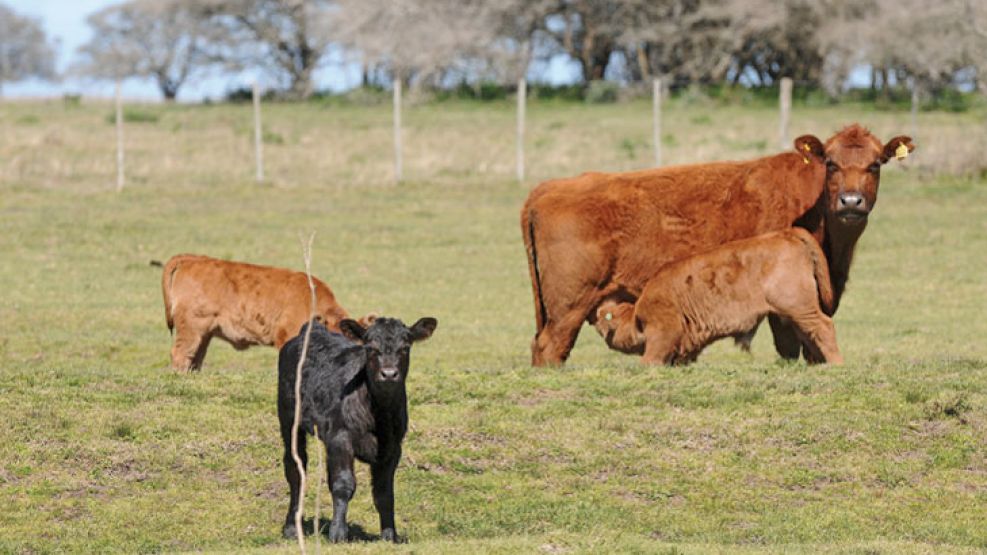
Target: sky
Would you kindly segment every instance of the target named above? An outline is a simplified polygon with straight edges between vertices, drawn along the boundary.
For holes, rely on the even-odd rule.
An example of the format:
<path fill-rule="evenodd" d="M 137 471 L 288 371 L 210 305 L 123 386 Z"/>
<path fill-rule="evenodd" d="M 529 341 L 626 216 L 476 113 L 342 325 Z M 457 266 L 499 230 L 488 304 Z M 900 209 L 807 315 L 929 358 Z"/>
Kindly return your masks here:
<path fill-rule="evenodd" d="M 118 3 L 119 0 L 0 0 L 17 13 L 39 19 L 49 37 L 56 40 L 58 57 L 57 68 L 61 73 L 72 63 L 77 48 L 88 41 L 91 35 L 86 19 L 88 15 L 102 8 Z M 65 94 L 82 94 L 87 96 L 110 97 L 114 94 L 114 83 L 76 78 L 70 78 L 58 83 L 49 83 L 37 80 L 3 84 L 3 96 L 8 98 L 59 97 Z M 178 101 L 200 101 L 204 98 L 221 98 L 227 91 L 249 85 L 256 76 L 250 73 L 233 75 L 214 75 L 192 81 L 180 88 Z M 360 75 L 358 66 L 338 63 L 331 63 L 317 71 L 314 77 L 317 89 L 344 90 L 359 84 Z M 576 65 L 560 56 L 550 62 L 539 74 L 551 84 L 575 82 L 579 74 Z M 122 85 L 125 99 L 156 101 L 161 99 L 158 89 L 151 80 L 129 79 Z M 262 76 L 260 85 L 265 86 Z"/>

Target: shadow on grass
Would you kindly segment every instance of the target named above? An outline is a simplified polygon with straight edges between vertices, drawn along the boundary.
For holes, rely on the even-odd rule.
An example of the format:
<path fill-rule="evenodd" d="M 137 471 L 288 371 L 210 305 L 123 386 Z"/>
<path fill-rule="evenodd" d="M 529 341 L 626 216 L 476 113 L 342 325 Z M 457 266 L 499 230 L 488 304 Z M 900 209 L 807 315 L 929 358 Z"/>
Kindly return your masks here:
<path fill-rule="evenodd" d="M 360 524 L 349 523 L 348 528 L 348 542 L 380 542 L 380 536 L 369 534 Z M 331 523 L 331 519 L 325 518 L 319 518 L 319 527 L 323 541 L 329 542 L 329 530 Z M 314 536 L 313 518 L 303 518 L 302 527 L 306 536 Z"/>

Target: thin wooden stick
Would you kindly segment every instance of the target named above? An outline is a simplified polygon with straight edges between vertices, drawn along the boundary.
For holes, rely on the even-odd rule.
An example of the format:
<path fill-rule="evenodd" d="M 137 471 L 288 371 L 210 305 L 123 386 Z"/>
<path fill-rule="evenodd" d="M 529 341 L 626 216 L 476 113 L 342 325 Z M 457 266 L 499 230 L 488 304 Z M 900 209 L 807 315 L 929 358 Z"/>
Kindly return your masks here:
<path fill-rule="evenodd" d="M 300 426 L 302 401 L 301 394 L 302 370 L 307 354 L 316 307 L 316 296 L 314 283 L 311 274 L 311 249 L 315 234 L 313 231 L 309 237 L 307 244 L 302 240 L 303 253 L 311 298 L 310 318 L 304 336 L 302 350 L 296 369 L 295 393 L 295 404 L 294 419 L 292 427 L 291 448 L 292 456 L 298 469 L 300 477 L 299 500 L 295 516 L 295 523 L 299 547 L 302 553 L 306 553 L 302 520 L 305 493 L 306 489 L 306 472 L 298 452 L 298 435 Z"/>

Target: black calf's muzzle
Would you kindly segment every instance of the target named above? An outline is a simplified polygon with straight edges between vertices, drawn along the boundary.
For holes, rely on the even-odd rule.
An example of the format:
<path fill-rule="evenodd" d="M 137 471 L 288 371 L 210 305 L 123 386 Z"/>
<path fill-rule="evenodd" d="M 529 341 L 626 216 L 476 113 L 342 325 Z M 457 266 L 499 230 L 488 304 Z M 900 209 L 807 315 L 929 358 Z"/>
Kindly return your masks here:
<path fill-rule="evenodd" d="M 381 368 L 379 373 L 382 381 L 398 381 L 400 378 L 400 371 L 398 367 L 394 366 L 386 366 Z"/>

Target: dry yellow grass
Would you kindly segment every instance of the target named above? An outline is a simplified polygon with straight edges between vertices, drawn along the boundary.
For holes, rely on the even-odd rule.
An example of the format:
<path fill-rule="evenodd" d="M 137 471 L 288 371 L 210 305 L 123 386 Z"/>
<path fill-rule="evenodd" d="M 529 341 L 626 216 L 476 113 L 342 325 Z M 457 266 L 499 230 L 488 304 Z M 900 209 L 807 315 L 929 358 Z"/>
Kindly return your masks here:
<path fill-rule="evenodd" d="M 394 169 L 389 106 L 302 105 L 273 103 L 264 105 L 266 175 L 275 186 L 373 186 L 390 183 Z M 128 186 L 202 186 L 251 180 L 254 172 L 250 105 L 191 106 L 133 105 L 127 111 L 157 120 L 125 124 Z M 96 191 L 111 188 L 115 174 L 115 140 L 110 105 L 91 101 L 75 107 L 54 99 L 46 102 L 8 102 L 0 105 L 0 182 L 49 188 Z M 405 180 L 454 185 L 509 180 L 514 174 L 514 111 L 510 102 L 482 104 L 450 102 L 412 105 L 406 109 L 404 135 Z M 531 103 L 526 148 L 528 183 L 588 171 L 617 171 L 649 167 L 652 162 L 650 111 L 645 100 L 616 105 L 590 105 L 566 103 Z M 778 116 L 774 108 L 722 106 L 710 101 L 697 104 L 675 100 L 665 105 L 662 153 L 667 164 L 750 158 L 779 151 Z M 987 129 L 979 114 L 920 113 L 916 138 L 919 150 L 910 164 L 933 172 L 961 173 L 980 170 Z M 845 124 L 863 121 L 880 139 L 911 132 L 908 112 L 877 112 L 854 106 L 794 109 L 790 134 L 814 133 L 824 139 Z"/>

